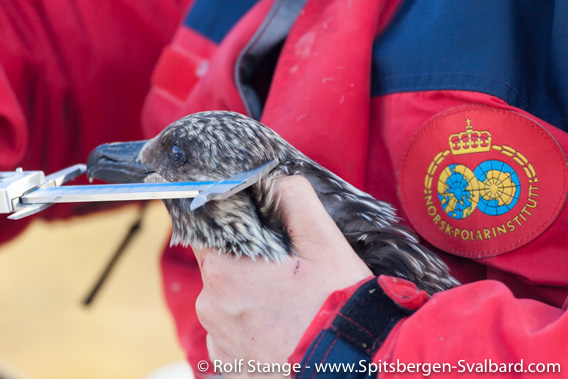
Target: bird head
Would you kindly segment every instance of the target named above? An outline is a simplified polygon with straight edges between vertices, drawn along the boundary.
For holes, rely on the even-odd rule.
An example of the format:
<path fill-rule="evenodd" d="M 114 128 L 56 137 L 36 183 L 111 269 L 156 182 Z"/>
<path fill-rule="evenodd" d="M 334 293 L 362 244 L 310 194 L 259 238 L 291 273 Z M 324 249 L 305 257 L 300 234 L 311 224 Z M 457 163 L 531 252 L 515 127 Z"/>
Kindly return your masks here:
<path fill-rule="evenodd" d="M 99 146 L 88 156 L 87 173 L 89 177 L 112 183 L 140 183 L 214 181 L 228 178 L 242 172 L 251 170 L 272 159 L 283 161 L 299 153 L 275 133 L 255 120 L 234 112 L 215 111 L 198 113 L 183 118 L 171 124 L 154 138 L 146 141 L 108 143 Z M 261 257 L 283 262 L 293 251 L 289 238 L 280 223 L 271 184 L 271 177 L 278 174 L 280 170 L 274 169 L 270 176 L 245 191 L 232 195 L 230 199 L 208 202 L 202 207 L 192 211 L 190 207 L 191 199 L 176 199 L 164 200 L 173 224 L 172 244 L 193 245 L 210 247 L 239 256 L 246 255 L 252 258 Z"/>
<path fill-rule="evenodd" d="M 185 117 L 171 124 L 153 139 L 144 141 L 112 143 L 98 146 L 90 155 L 88 161 L 88 173 L 90 177 L 113 183 L 140 182 L 160 182 L 205 181 L 226 179 L 240 172 L 251 170 L 272 159 L 285 160 L 293 149 L 289 149 L 288 144 L 268 128 L 254 120 L 234 112 L 217 111 L 215 112 L 202 112 Z"/>

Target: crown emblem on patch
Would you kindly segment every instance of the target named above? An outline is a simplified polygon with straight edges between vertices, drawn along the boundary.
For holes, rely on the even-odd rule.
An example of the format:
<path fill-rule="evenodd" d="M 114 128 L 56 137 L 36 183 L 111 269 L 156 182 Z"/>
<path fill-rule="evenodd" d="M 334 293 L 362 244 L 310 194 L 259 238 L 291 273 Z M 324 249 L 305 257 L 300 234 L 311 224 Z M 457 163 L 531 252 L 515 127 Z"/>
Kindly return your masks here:
<path fill-rule="evenodd" d="M 452 155 L 460 155 L 485 152 L 491 151 L 491 134 L 487 131 L 483 131 L 473 130 L 473 126 L 471 124 L 471 120 L 467 117 L 466 124 L 466 131 L 458 134 L 452 134 L 449 138 L 449 144 Z"/>

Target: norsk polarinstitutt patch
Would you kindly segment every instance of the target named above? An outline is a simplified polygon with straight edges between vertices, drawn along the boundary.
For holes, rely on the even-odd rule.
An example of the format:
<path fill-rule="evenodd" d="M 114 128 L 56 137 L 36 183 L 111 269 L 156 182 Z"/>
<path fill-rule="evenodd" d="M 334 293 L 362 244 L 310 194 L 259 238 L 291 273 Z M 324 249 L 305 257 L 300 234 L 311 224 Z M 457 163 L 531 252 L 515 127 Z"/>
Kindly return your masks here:
<path fill-rule="evenodd" d="M 409 220 L 420 235 L 434 245 L 445 251 L 462 256 L 480 258 L 498 255 L 515 249 L 533 240 L 548 228 L 557 217 L 565 202 L 568 184 L 568 171 L 564 154 L 552 136 L 539 124 L 517 112 L 482 106 L 465 106 L 452 109 L 437 115 L 419 129 L 412 139 L 404 156 L 399 173 L 399 185 L 402 204 Z"/>

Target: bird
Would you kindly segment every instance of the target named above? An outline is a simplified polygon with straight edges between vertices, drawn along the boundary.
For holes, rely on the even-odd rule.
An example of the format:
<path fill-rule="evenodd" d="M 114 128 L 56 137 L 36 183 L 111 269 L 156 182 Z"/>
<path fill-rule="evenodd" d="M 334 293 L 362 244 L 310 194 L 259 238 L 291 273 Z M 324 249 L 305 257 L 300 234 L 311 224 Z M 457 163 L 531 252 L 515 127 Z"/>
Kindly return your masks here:
<path fill-rule="evenodd" d="M 191 114 L 176 121 L 165 128 L 154 138 L 146 141 L 118 142 L 100 145 L 89 154 L 87 165 L 87 176 L 112 183 L 144 182 L 149 183 L 223 180 L 239 173 L 251 170 L 270 160 L 279 162 L 271 172 L 252 186 L 225 199 L 211 201 L 194 210 L 189 209 L 192 199 L 163 199 L 172 221 L 172 245 L 192 246 L 213 248 L 222 253 L 233 254 L 238 258 L 246 256 L 254 260 L 261 259 L 283 263 L 296 254 L 292 241 L 280 219 L 278 200 L 274 190 L 274 179 L 284 175 L 301 175 L 309 181 L 323 205 L 353 249 L 375 275 L 388 275 L 408 280 L 430 295 L 452 288 L 460 284 L 449 272 L 447 265 L 435 254 L 420 243 L 416 235 L 400 221 L 393 206 L 360 190 L 300 152 L 273 130 L 258 121 L 236 112 L 224 111 L 209 111 Z"/>

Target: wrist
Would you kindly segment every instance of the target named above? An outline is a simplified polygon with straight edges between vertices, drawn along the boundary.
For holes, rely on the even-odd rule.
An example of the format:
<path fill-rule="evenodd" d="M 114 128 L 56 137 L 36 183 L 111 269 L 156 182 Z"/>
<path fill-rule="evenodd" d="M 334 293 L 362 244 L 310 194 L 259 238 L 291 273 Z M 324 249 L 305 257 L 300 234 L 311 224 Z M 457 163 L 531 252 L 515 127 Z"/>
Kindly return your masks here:
<path fill-rule="evenodd" d="M 292 354 L 288 357 L 288 361 L 293 364 L 300 363 L 303 359 L 310 346 L 314 341 L 319 333 L 330 326 L 337 315 L 342 308 L 355 292 L 364 284 L 372 280 L 376 280 L 376 276 L 370 276 L 350 286 L 343 289 L 332 292 L 320 308 L 316 315 L 311 322 L 308 327 L 304 332 Z"/>
<path fill-rule="evenodd" d="M 304 333 L 294 351 L 287 360 L 292 364 L 301 363 L 301 367 L 313 367 L 311 359 L 322 360 L 333 359 L 333 354 L 328 354 L 332 349 L 341 350 L 341 356 L 353 355 L 354 362 L 363 359 L 370 360 L 398 322 L 404 319 L 425 303 L 429 298 L 426 292 L 417 288 L 413 283 L 399 278 L 382 275 L 378 277 L 368 277 L 354 285 L 332 293 L 325 302 Z M 336 340 L 342 340 L 336 344 Z"/>

